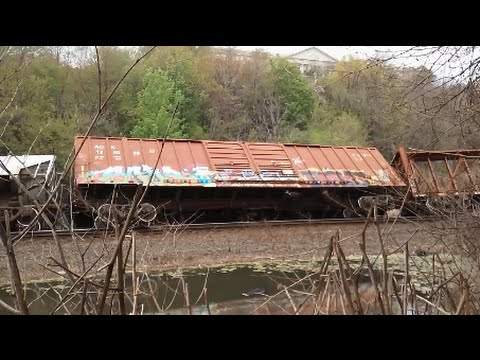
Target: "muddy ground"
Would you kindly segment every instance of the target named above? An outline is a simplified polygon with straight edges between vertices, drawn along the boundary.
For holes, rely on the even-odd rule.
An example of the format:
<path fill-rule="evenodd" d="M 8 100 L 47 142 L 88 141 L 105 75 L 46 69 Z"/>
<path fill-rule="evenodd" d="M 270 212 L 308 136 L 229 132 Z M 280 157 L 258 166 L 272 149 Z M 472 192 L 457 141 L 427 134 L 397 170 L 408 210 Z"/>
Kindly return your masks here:
<path fill-rule="evenodd" d="M 188 229 L 152 234 L 136 233 L 137 271 L 160 271 L 177 268 L 208 267 L 251 262 L 293 259 L 300 260 L 323 257 L 333 234 L 340 230 L 341 245 L 346 256 L 361 254 L 359 245 L 363 224 L 316 224 L 314 225 L 274 226 L 221 229 Z M 423 223 L 380 223 L 379 230 L 389 253 L 403 251 L 402 245 L 408 241 L 411 253 L 422 250 L 428 253 L 442 251 L 445 243 L 451 241 L 454 235 L 448 235 L 444 225 L 439 222 L 427 222 Z M 62 273 L 62 269 L 49 258 L 59 259 L 57 247 L 52 238 L 24 238 L 15 247 L 16 256 L 23 282 L 61 278 L 51 270 Z M 81 257 L 82 252 L 86 268 L 102 255 L 100 260 L 93 268 L 98 269 L 110 259 L 115 242 L 113 237 L 89 237 L 77 240 L 78 247 L 71 238 L 63 237 L 61 239 L 67 262 L 76 273 L 82 274 Z M 372 254 L 380 254 L 379 236 L 376 226 L 371 223 L 366 232 L 367 253 Z M 5 251 L 0 246 L 0 285 L 10 282 Z M 127 270 L 131 269 L 132 261 L 131 256 L 127 263 Z M 126 252 L 129 240 L 123 248 Z"/>

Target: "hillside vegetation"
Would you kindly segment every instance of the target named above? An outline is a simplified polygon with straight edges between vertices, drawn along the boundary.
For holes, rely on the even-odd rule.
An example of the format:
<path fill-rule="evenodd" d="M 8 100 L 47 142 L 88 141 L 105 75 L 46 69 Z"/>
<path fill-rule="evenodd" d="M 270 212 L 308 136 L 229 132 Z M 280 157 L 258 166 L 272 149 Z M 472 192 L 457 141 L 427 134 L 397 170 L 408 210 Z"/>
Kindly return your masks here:
<path fill-rule="evenodd" d="M 381 61 L 350 58 L 339 61 L 333 72 L 324 75 L 319 68 L 302 75 L 297 66 L 283 58 L 256 51 L 249 60 L 240 59 L 233 50 L 227 50 L 220 55 L 211 47 L 194 47 L 158 47 L 136 66 L 121 85 L 94 128 L 91 135 L 112 136 L 162 137 L 177 104 L 178 108 L 169 136 L 176 138 L 315 143 L 330 145 L 370 145 L 378 147 L 388 158 L 399 145 L 431 149 L 480 147 L 476 109 L 477 96 L 471 83 L 443 82 L 424 66 L 413 68 L 396 67 Z M 135 60 L 149 48 L 98 47 L 98 57 L 93 47 L 23 47 L 1 46 L 0 51 L 0 154 L 56 154 L 63 163 L 71 150 L 74 136 L 85 132 L 99 105 L 99 96 L 104 99 Z"/>

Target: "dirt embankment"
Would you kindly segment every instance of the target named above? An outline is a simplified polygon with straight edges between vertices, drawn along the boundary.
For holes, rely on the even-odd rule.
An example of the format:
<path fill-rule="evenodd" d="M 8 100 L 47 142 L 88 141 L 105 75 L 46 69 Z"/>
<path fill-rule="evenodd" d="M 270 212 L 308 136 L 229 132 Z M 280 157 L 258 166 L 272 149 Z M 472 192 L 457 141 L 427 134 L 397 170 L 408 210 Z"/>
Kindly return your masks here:
<path fill-rule="evenodd" d="M 329 224 L 316 225 L 251 227 L 228 229 L 200 229 L 152 234 L 138 233 L 136 237 L 137 271 L 165 270 L 175 268 L 208 267 L 266 260 L 305 259 L 323 256 L 332 235 L 340 231 L 341 244 L 346 256 L 360 254 L 359 244 L 363 225 L 358 224 L 333 225 Z M 396 252 L 405 242 L 409 241 L 410 251 L 423 250 L 429 252 L 440 252 L 448 238 L 441 234 L 441 227 L 433 223 L 391 223 L 378 225 L 388 252 Z M 29 239 L 25 238 L 14 247 L 23 282 L 59 278 L 59 276 L 45 267 L 50 268 L 58 272 L 63 272 L 49 257 L 59 259 L 57 247 L 53 239 L 47 238 Z M 78 247 L 70 238 L 65 237 L 61 239 L 68 264 L 78 274 L 82 273 L 81 259 L 82 255 L 87 269 L 99 256 L 103 256 L 94 268 L 99 268 L 109 260 L 115 245 L 115 238 L 89 237 L 77 240 Z M 367 253 L 377 254 L 381 251 L 377 228 L 371 223 L 366 232 Z M 5 250 L 0 249 L 0 284 L 8 283 L 9 279 Z M 127 270 L 131 263 L 131 255 L 127 263 Z M 129 241 L 123 246 L 126 252 Z"/>

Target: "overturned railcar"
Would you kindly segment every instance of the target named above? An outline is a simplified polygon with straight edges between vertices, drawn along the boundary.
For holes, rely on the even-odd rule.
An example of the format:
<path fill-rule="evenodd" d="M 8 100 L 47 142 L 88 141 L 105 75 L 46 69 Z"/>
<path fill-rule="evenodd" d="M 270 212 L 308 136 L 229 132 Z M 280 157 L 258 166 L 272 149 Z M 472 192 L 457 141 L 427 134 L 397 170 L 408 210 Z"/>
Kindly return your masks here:
<path fill-rule="evenodd" d="M 45 204 L 55 184 L 55 155 L 23 155 L 19 156 L 11 155 L 0 156 L 0 219 L 4 225 L 7 212 L 12 231 L 17 230 L 29 225 L 38 213 L 35 203 L 36 200 L 40 205 Z M 32 225 L 32 229 L 37 230 L 41 229 L 41 222 L 37 221 Z"/>
<path fill-rule="evenodd" d="M 74 164 L 75 214 L 92 216 L 100 224 L 111 220 L 113 206 L 116 216 L 127 213 L 137 186 L 146 186 L 153 173 L 147 193 L 137 211 L 137 220 L 146 224 L 177 221 L 216 221 L 335 217 L 348 216 L 362 209 L 362 205 L 383 197 L 385 203 L 397 189 L 403 189 L 405 184 L 377 149 L 370 147 L 351 147 L 293 144 L 220 141 L 204 141 L 177 139 L 150 139 L 107 137 L 76 137 L 75 142 L 76 160 Z"/>
<path fill-rule="evenodd" d="M 461 208 L 477 210 L 480 202 L 480 149 L 432 151 L 412 149 L 399 147 L 393 160 L 392 165 L 408 186 L 407 193 L 410 203 L 434 212 L 451 209 L 457 211 Z"/>

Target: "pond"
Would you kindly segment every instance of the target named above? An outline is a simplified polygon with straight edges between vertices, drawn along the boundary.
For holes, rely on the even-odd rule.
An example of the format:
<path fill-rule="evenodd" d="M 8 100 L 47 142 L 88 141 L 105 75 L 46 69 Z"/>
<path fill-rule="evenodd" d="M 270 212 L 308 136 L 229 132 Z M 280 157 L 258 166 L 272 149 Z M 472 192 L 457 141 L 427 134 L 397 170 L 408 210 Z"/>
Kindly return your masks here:
<path fill-rule="evenodd" d="M 127 273 L 125 284 L 125 304 L 127 313 L 131 313 L 136 300 L 136 314 L 249 314 L 262 307 L 267 301 L 270 305 L 267 313 L 292 313 L 284 309 L 294 307 L 304 302 L 311 289 L 312 282 L 319 279 L 317 272 L 321 263 L 320 258 L 307 261 L 284 261 L 268 263 L 253 263 L 206 269 L 177 270 L 163 273 L 137 273 L 138 293 L 135 301 L 132 295 L 132 275 Z M 30 314 L 80 314 L 80 296 L 73 297 L 63 305 L 58 307 L 59 300 L 68 293 L 69 286 L 66 282 L 34 282 L 26 285 L 26 293 Z M 425 275 L 419 276 L 415 271 L 422 268 L 426 271 L 432 267 L 428 260 L 411 257 L 411 275 L 417 278 L 416 286 L 418 293 L 426 293 L 428 287 Z M 389 269 L 400 284 L 402 278 L 404 265 L 400 256 L 389 258 Z M 358 286 L 366 292 L 372 285 L 367 269 L 363 267 Z M 3 286 L 0 290 L 0 299 L 9 304 L 14 305 L 14 298 L 9 287 Z M 107 308 L 103 313 L 109 313 L 111 307 L 118 309 L 118 297 L 116 295 L 113 301 L 107 302 Z M 353 268 L 361 264 L 360 257 L 352 257 L 348 260 Z M 95 303 L 98 299 L 97 290 L 91 285 L 89 295 Z M 381 258 L 376 257 L 374 262 L 375 272 L 379 272 L 382 263 Z M 332 258 L 331 266 L 334 270 L 339 264 Z M 289 291 L 278 294 L 286 286 L 290 286 Z M 6 310 L 0 307 L 0 314 L 9 314 Z"/>

